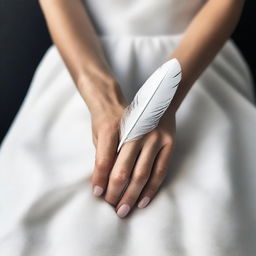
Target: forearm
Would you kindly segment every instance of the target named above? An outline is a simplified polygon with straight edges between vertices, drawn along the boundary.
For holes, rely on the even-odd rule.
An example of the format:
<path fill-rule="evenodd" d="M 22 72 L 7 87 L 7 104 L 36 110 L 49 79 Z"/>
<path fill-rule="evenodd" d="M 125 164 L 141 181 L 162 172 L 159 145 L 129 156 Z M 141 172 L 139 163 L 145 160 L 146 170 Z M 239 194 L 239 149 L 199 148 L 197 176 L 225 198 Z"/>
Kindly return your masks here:
<path fill-rule="evenodd" d="M 176 112 L 189 90 L 193 84 L 204 70 L 214 58 L 234 30 L 239 20 L 243 8 L 244 0 L 209 0 L 202 8 L 194 18 L 186 30 L 182 39 L 179 44 L 170 57 L 171 58 L 177 58 L 181 64 L 182 70 L 182 79 L 173 99 L 167 111 L 172 111 Z"/>
<path fill-rule="evenodd" d="M 104 104 L 104 98 L 111 97 L 114 102 L 116 96 L 115 90 L 118 90 L 115 80 L 108 65 L 98 38 L 93 25 L 90 20 L 85 7 L 81 0 L 39 0 L 42 9 L 52 38 L 60 53 L 79 91 L 90 107 L 99 104 Z M 88 94 L 94 94 L 94 99 L 89 99 Z M 98 101 L 95 101 L 95 97 L 97 97 Z M 102 87 L 98 85 L 102 83 Z"/>

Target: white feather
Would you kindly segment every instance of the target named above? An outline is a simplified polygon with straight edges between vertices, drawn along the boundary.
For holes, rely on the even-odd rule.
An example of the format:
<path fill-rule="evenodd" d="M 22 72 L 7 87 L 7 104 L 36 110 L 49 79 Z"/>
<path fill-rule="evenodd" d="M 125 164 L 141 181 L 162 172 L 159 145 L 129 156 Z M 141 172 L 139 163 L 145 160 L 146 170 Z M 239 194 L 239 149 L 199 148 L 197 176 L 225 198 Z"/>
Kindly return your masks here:
<path fill-rule="evenodd" d="M 129 141 L 136 140 L 140 138 L 145 134 L 153 130 L 158 124 L 161 117 L 168 107 L 178 87 L 178 85 L 181 79 L 181 68 L 180 64 L 176 58 L 174 58 L 167 61 L 154 71 L 141 87 L 136 94 L 132 102 L 125 109 L 122 117 L 120 121 L 119 139 L 120 139 L 117 151 L 118 153 L 123 144 Z"/>

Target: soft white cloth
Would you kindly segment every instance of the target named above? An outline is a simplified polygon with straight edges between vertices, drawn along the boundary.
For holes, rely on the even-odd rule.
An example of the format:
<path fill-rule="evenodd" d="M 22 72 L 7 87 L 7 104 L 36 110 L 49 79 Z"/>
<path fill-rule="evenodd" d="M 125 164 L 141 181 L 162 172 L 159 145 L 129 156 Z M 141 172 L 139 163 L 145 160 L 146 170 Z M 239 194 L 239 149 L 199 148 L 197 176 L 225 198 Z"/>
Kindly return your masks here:
<path fill-rule="evenodd" d="M 7 256 L 113 256 L 117 255 L 128 256 L 154 255 L 165 256 L 253 256 L 256 251 L 256 188 L 255 157 L 256 147 L 254 132 L 256 125 L 256 110 L 254 104 L 252 79 L 247 65 L 234 43 L 229 40 L 191 89 L 177 113 L 177 145 L 169 167 L 169 172 L 163 185 L 154 199 L 145 209 L 136 209 L 127 217 L 121 220 L 116 214 L 114 208 L 103 200 L 92 196 L 90 178 L 93 169 L 95 150 L 92 141 L 90 116 L 88 109 L 77 90 L 55 46 L 50 47 L 37 69 L 27 95 L 1 146 L 0 155 L 0 255 Z M 172 52 L 182 37 L 185 28 L 204 2 L 197 0 L 136 0 L 132 1 L 120 0 L 89 0 L 84 2 L 96 27 L 108 61 L 119 82 L 125 96 L 129 102 L 146 79 Z"/>

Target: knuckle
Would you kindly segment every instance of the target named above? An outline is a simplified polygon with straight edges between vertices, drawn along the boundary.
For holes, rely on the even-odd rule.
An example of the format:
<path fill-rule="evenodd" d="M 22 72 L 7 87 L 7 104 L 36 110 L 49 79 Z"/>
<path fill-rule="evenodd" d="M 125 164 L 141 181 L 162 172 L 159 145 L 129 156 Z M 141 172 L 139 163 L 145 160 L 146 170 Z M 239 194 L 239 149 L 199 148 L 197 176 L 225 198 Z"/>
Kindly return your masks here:
<path fill-rule="evenodd" d="M 95 164 L 96 169 L 100 171 L 104 171 L 109 168 L 110 168 L 110 166 L 112 162 L 113 161 L 109 158 L 97 158 Z"/>
<path fill-rule="evenodd" d="M 166 173 L 166 168 L 157 168 L 155 171 L 156 176 L 161 179 L 164 177 L 165 177 Z"/>
<path fill-rule="evenodd" d="M 160 134 L 157 130 L 153 130 L 150 134 L 150 141 L 153 143 L 157 143 L 158 142 L 160 138 Z"/>
<path fill-rule="evenodd" d="M 129 176 L 127 172 L 123 171 L 117 174 L 112 177 L 112 180 L 114 184 L 123 184 L 127 182 L 129 178 Z"/>
<path fill-rule="evenodd" d="M 174 142 L 174 137 L 168 134 L 169 135 L 165 135 L 163 139 L 165 145 L 170 145 L 170 146 L 174 144 L 175 140 Z"/>
<path fill-rule="evenodd" d="M 146 172 L 137 172 L 136 174 L 135 172 L 132 178 L 133 182 L 137 184 L 142 184 L 146 183 L 147 179 L 147 175 Z"/>

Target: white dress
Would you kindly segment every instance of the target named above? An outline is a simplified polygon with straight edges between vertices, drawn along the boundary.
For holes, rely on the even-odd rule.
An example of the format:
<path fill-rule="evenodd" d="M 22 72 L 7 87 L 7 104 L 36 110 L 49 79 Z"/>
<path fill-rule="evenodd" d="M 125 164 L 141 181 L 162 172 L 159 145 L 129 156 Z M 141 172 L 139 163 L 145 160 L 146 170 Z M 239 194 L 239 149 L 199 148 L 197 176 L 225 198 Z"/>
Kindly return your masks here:
<path fill-rule="evenodd" d="M 254 131 L 256 124 L 256 111 L 254 103 L 252 79 L 247 64 L 232 41 L 228 40 L 216 57 L 196 82 L 181 105 L 177 113 L 177 145 L 169 167 L 169 172 L 157 195 L 146 208 L 133 210 L 124 220 L 118 217 L 113 207 L 102 199 L 92 196 L 90 178 L 94 165 L 95 150 L 92 141 L 90 116 L 87 107 L 77 90 L 55 46 L 51 46 L 38 66 L 25 99 L 1 146 L 0 155 L 0 256 L 139 256 L 171 256 L 254 256 L 256 251 L 256 165 Z M 194 16 L 206 1 L 198 0 L 86 0 L 85 4 L 97 31 L 108 61 L 116 77 L 119 81 L 124 95 L 129 102 L 142 84 L 149 76 L 173 51 L 182 37 L 185 29 Z"/>

